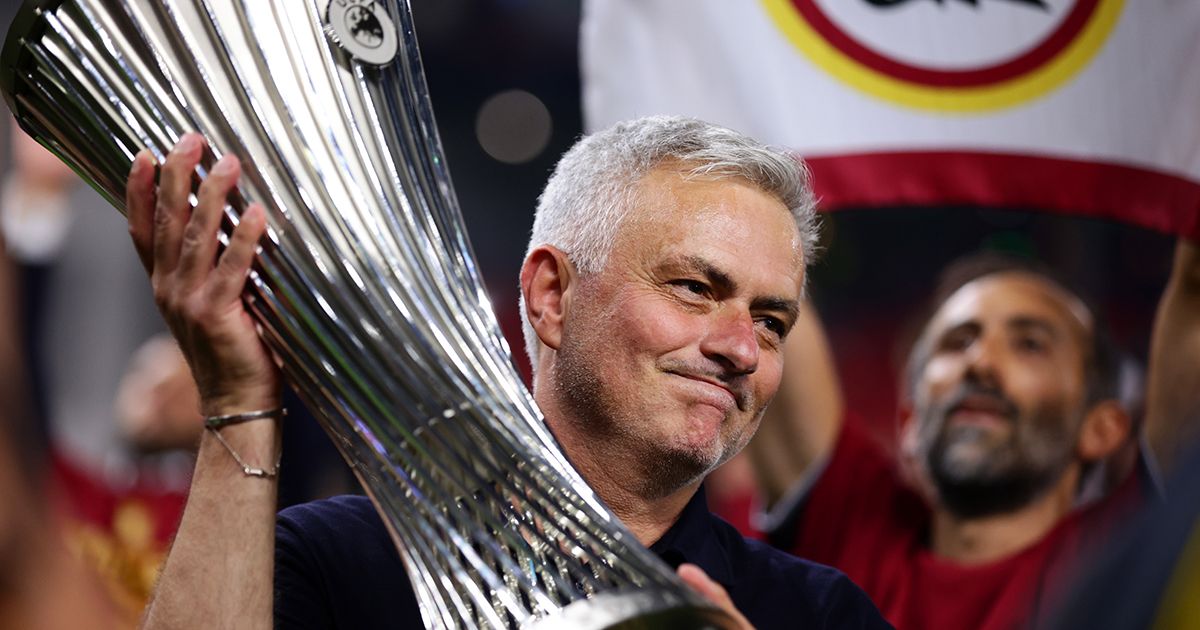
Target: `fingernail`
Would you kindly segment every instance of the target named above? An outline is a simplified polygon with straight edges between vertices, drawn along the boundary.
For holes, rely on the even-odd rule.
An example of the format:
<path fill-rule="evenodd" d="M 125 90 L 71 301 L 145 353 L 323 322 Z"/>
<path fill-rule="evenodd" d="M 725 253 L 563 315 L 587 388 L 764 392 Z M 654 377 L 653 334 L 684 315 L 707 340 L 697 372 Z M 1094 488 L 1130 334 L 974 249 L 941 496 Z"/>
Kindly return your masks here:
<path fill-rule="evenodd" d="M 212 170 L 212 174 L 217 175 L 226 175 L 232 172 L 233 170 L 235 158 L 231 155 L 225 155 L 215 164 Z"/>
<path fill-rule="evenodd" d="M 198 147 L 200 139 L 198 135 L 193 133 L 188 133 L 181 137 L 175 147 L 175 152 L 180 153 L 190 153 Z"/>

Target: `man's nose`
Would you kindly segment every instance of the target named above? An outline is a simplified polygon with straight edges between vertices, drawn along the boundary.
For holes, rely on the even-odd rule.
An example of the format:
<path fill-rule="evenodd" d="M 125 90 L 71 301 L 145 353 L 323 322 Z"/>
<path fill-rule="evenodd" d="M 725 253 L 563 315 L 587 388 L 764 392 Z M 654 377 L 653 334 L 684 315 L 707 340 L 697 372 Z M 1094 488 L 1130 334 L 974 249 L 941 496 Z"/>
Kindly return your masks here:
<path fill-rule="evenodd" d="M 1000 359 L 999 355 L 1002 351 L 1001 340 L 989 335 L 981 335 L 971 346 L 967 352 L 965 369 L 969 378 L 982 384 L 994 385 L 998 384 L 998 363 Z"/>
<path fill-rule="evenodd" d="M 754 372 L 758 366 L 760 348 L 753 318 L 748 310 L 730 307 L 719 310 L 701 345 L 701 350 L 706 356 L 719 362 L 727 369 L 736 374 L 748 374 Z"/>

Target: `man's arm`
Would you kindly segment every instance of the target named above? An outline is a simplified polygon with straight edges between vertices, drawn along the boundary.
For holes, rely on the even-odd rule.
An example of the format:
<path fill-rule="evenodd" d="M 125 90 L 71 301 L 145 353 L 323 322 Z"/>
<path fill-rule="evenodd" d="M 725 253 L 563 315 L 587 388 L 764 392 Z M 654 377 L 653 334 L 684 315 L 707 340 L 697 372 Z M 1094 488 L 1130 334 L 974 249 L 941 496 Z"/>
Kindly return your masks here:
<path fill-rule="evenodd" d="M 274 546 L 277 480 L 246 476 L 227 451 L 206 431 L 200 446 L 190 494 L 176 537 L 164 565 L 144 620 L 142 628 L 188 628 L 195 627 L 265 629 L 272 627 Z M 221 435 L 250 464 L 272 466 L 277 457 L 279 430 L 274 420 L 226 428 Z"/>
<path fill-rule="evenodd" d="M 150 275 L 157 304 L 186 358 L 200 393 L 202 414 L 209 416 L 276 408 L 280 403 L 279 375 L 239 298 L 258 243 L 265 228 L 265 214 L 261 205 L 248 206 L 226 249 L 218 255 L 216 238 L 226 200 L 241 171 L 237 160 L 229 155 L 215 165 L 198 191 L 195 210 L 189 204 L 195 168 L 205 148 L 201 136 L 188 133 L 164 161 L 156 190 L 152 157 L 144 150 L 134 161 L 126 187 L 129 230 L 141 260 Z M 202 438 L 188 503 L 142 625 L 149 628 L 270 628 L 272 624 L 274 527 L 276 504 L 276 480 L 245 475 L 230 451 L 236 452 L 250 466 L 271 470 L 278 460 L 280 431 L 277 420 L 257 420 L 219 429 L 229 449 L 207 430 Z"/>
<path fill-rule="evenodd" d="M 1200 437 L 1200 328 L 1200 244 L 1180 239 L 1176 252 L 1172 274 L 1159 305 L 1155 323 L 1150 354 L 1147 393 L 1146 427 L 1150 448 L 1164 472 L 1170 472 L 1184 449 Z"/>
<path fill-rule="evenodd" d="M 753 463 L 766 506 L 770 507 L 811 473 L 813 465 L 822 462 L 832 450 L 843 420 L 844 400 L 833 357 L 823 328 L 812 306 L 806 303 L 802 307 L 797 321 L 786 340 L 784 370 L 779 391 L 767 410 L 757 434 L 747 449 Z"/>

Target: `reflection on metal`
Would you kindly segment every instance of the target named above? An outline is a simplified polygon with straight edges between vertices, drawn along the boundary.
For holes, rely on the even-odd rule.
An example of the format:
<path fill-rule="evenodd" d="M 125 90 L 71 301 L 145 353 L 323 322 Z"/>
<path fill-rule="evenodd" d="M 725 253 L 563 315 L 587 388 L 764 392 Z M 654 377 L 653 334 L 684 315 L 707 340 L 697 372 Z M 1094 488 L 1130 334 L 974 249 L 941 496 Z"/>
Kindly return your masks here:
<path fill-rule="evenodd" d="M 135 152 L 149 146 L 160 160 L 183 133 L 196 128 L 209 138 L 212 148 L 196 172 L 199 179 L 221 154 L 235 153 L 245 165 L 241 188 L 226 210 L 222 241 L 250 200 L 265 204 L 270 225 L 244 296 L 268 343 L 374 499 L 400 551 L 429 627 L 701 627 L 727 624 L 729 619 L 703 604 L 604 507 L 558 449 L 511 363 L 469 248 L 435 126 L 406 3 L 303 0 L 29 0 L 15 21 L 0 58 L 2 90 L 22 125 L 122 209 L 124 181 Z M 389 40 L 400 52 L 388 56 Z"/>

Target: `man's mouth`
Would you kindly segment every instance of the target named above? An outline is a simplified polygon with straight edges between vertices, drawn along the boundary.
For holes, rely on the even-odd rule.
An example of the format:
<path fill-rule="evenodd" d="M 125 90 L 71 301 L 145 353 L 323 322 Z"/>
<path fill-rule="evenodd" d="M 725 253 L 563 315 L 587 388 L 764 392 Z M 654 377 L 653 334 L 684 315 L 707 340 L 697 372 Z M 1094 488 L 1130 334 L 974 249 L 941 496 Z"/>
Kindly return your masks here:
<path fill-rule="evenodd" d="M 703 400 L 719 408 L 743 407 L 743 396 L 721 380 L 708 376 L 676 371 L 669 371 L 669 373 L 687 380 L 694 384 L 693 387 Z"/>
<path fill-rule="evenodd" d="M 1015 418 L 1015 409 L 1013 405 L 1001 397 L 987 394 L 969 394 L 949 409 L 947 416 L 948 424 L 966 424 L 988 426 L 1008 426 Z"/>

